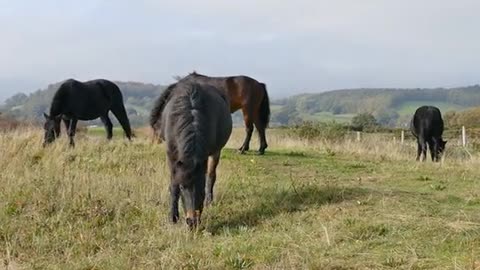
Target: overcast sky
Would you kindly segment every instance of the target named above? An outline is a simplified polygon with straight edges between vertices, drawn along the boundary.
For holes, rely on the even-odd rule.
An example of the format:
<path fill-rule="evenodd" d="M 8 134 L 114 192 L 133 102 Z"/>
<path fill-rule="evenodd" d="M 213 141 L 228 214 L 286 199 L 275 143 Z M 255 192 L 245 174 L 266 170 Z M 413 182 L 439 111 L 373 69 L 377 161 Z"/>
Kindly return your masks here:
<path fill-rule="evenodd" d="M 456 0 L 404 0 L 400 1 L 382 0 L 337 0 L 333 1 L 313 0 L 254 0 L 232 1 L 224 0 L 160 1 L 84 0 L 80 1 L 26 0 L 0 0 L 0 100 L 18 90 L 26 92 L 46 87 L 49 83 L 72 77 L 81 80 L 100 78 L 168 84 L 173 81 L 172 76 L 185 74 L 193 70 L 211 75 L 228 75 L 245 74 L 267 83 L 270 94 L 275 97 L 304 92 L 316 92 L 333 89 L 367 87 L 445 87 L 475 84 L 479 83 L 480 47 L 480 1 Z"/>

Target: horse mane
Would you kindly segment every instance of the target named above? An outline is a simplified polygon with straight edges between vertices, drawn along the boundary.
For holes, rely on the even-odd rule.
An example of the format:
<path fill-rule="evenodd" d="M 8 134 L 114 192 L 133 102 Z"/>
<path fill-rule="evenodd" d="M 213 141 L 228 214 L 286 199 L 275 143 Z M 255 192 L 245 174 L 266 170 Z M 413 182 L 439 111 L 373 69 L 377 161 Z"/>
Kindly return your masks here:
<path fill-rule="evenodd" d="M 193 170 L 200 161 L 207 156 L 206 144 L 208 135 L 206 131 L 207 125 L 205 117 L 201 110 L 207 108 L 203 96 L 205 94 L 202 90 L 200 85 L 187 83 L 178 86 L 184 89 L 176 98 L 170 100 L 173 104 L 171 113 L 174 117 L 175 121 L 174 125 L 177 139 L 177 148 L 178 160 L 185 164 L 185 168 Z M 183 179 L 187 181 L 191 181 L 194 179 Z M 187 183 L 178 183 L 181 184 L 189 184 Z"/>
<path fill-rule="evenodd" d="M 165 89 L 160 96 L 156 101 L 152 110 L 151 113 L 149 121 L 151 127 L 155 130 L 155 124 L 159 121 L 161 121 L 161 116 L 164 108 L 171 95 L 173 89 L 176 87 L 177 83 L 173 84 L 172 84 Z"/>
<path fill-rule="evenodd" d="M 208 76 L 198 73 L 196 73 L 198 72 L 194 70 L 194 71 L 188 74 L 188 76 L 201 77 L 208 77 Z"/>

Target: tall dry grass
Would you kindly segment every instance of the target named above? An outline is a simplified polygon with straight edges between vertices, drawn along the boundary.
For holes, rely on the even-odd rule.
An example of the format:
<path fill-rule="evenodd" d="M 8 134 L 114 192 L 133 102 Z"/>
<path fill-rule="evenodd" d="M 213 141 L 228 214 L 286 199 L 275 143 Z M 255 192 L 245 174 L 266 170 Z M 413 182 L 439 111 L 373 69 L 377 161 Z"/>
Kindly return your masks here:
<path fill-rule="evenodd" d="M 396 133 L 361 133 L 361 138 L 358 142 L 356 132 L 349 132 L 344 136 L 334 141 L 322 138 L 307 139 L 299 137 L 285 129 L 270 129 L 267 134 L 267 138 L 270 149 L 285 149 L 307 151 L 313 151 L 335 155 L 335 153 L 366 157 L 376 160 L 387 160 L 410 161 L 415 159 L 417 151 L 417 144 L 415 138 L 407 137 L 402 144 L 400 140 L 401 137 L 400 132 Z M 470 144 L 465 147 L 461 146 L 461 141 L 459 137 L 445 137 L 448 141 L 446 149 L 442 159 L 442 163 L 464 163 L 474 165 L 480 163 L 480 157 L 477 149 Z M 227 147 L 233 148 L 238 147 L 243 143 L 244 135 L 244 129 L 236 128 L 233 132 L 232 136 L 227 145 Z M 258 139 L 255 133 L 252 137 L 251 150 L 256 150 L 259 144 Z M 469 141 L 476 142 L 477 137 L 471 137 Z M 427 152 L 427 162 L 431 162 L 429 152 Z"/>
<path fill-rule="evenodd" d="M 282 129 L 271 129 L 267 132 L 269 147 L 265 156 L 259 158 L 253 152 L 241 157 L 235 151 L 244 140 L 244 129 L 235 129 L 220 162 L 218 180 L 215 190 L 216 203 L 205 211 L 203 229 L 189 234 L 184 225 L 174 226 L 168 223 L 169 177 L 165 161 L 164 145 L 151 143 L 148 137 L 140 135 L 131 143 L 119 137 L 108 143 L 103 136 L 91 136 L 83 132 L 76 137 L 76 148 L 70 149 L 65 135 L 48 148 L 42 148 L 42 130 L 37 128 L 0 133 L 0 257 L 6 266 L 30 269 L 346 269 L 405 268 L 451 268 L 454 263 L 463 267 L 475 259 L 480 220 L 476 215 L 480 199 L 476 183 L 478 156 L 473 152 L 473 158 L 447 153 L 443 166 L 428 162 L 424 165 L 414 162 L 415 148 L 411 141 L 403 145 L 381 135 L 364 136 L 361 142 L 356 142 L 354 137 L 335 142 L 320 139 L 303 140 Z M 255 135 L 250 149 L 257 149 L 258 141 Z"/>

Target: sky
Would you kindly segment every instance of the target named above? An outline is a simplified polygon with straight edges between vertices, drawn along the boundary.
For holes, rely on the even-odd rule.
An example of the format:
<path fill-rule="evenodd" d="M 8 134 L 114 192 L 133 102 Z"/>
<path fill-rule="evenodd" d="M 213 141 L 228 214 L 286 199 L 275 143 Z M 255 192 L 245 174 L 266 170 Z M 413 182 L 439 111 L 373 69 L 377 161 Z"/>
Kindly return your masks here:
<path fill-rule="evenodd" d="M 72 1 L 0 0 L 0 101 L 17 92 L 30 92 L 68 78 L 86 80 L 98 78 L 166 84 L 173 82 L 173 77 L 194 71 L 214 76 L 247 75 L 266 83 L 271 97 L 281 97 L 306 92 L 317 92 L 335 89 L 374 87 L 414 88 L 419 87 L 450 87 L 477 84 L 480 79 L 480 35 L 478 31 L 480 2 L 475 0 L 404 0 L 400 1 L 382 0 L 295 0 L 254 0 L 232 1 L 224 0 L 158 1 L 92 0 Z"/>

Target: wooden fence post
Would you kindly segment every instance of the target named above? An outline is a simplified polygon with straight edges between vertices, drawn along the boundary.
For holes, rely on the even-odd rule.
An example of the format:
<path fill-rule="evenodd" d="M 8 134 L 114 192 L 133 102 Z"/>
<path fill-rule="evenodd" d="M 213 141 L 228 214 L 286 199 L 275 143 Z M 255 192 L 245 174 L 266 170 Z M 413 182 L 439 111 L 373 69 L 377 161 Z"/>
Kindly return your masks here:
<path fill-rule="evenodd" d="M 403 129 L 401 132 L 401 144 L 404 144 L 404 140 L 405 134 Z"/>
<path fill-rule="evenodd" d="M 356 137 L 357 141 L 360 141 L 361 139 L 361 134 L 358 130 L 356 133 Z"/>
<path fill-rule="evenodd" d="M 462 126 L 462 146 L 465 147 L 466 147 L 466 131 L 465 126 Z"/>

